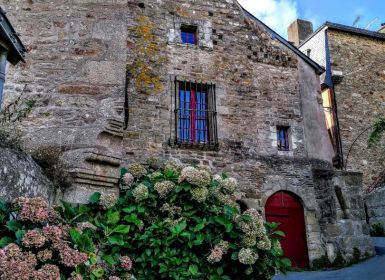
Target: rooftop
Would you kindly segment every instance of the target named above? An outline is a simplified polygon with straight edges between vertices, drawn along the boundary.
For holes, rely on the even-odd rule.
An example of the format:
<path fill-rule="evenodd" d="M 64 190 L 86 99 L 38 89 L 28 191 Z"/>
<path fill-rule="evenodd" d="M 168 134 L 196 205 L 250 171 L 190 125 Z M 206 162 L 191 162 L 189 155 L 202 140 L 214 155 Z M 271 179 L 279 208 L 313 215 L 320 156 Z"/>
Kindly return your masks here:
<path fill-rule="evenodd" d="M 312 38 L 318 33 L 326 28 L 328 29 L 341 31 L 346 32 L 357 35 L 374 38 L 376 39 L 385 40 L 385 33 L 378 32 L 350 26 L 340 24 L 326 21 L 323 25 L 322 25 L 305 40 L 301 43 L 299 47 L 300 47 L 310 40 Z"/>

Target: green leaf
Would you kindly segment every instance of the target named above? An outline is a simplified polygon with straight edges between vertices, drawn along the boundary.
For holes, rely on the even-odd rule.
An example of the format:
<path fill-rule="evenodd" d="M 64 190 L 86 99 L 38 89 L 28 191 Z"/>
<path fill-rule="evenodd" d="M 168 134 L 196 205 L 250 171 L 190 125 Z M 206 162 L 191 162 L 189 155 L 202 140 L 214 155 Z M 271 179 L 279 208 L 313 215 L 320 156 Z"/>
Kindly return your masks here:
<path fill-rule="evenodd" d="M 204 239 L 205 238 L 203 234 L 198 234 L 196 237 L 196 238 L 193 242 L 194 245 L 201 245 L 203 243 Z"/>
<path fill-rule="evenodd" d="M 186 228 L 187 224 L 185 220 L 183 220 L 183 221 L 175 226 L 176 227 L 171 228 L 171 232 L 175 235 L 178 235 Z"/>
<path fill-rule="evenodd" d="M 204 222 L 200 222 L 202 223 L 197 224 L 194 229 L 195 232 L 200 231 L 205 227 L 205 223 Z"/>
<path fill-rule="evenodd" d="M 25 233 L 25 230 L 17 230 L 15 236 L 16 234 L 17 241 L 21 242 L 22 239 Z"/>
<path fill-rule="evenodd" d="M 101 268 L 95 270 L 94 271 L 93 269 L 92 274 L 98 278 L 102 278 L 104 274 L 104 270 Z"/>
<path fill-rule="evenodd" d="M 119 222 L 120 218 L 120 216 L 119 212 L 113 212 L 109 211 L 108 213 L 107 211 L 107 223 L 110 225 L 115 225 Z"/>
<path fill-rule="evenodd" d="M 90 198 L 90 203 L 93 204 L 97 204 L 99 202 L 101 195 L 101 193 L 97 192 L 95 192 Z"/>
<path fill-rule="evenodd" d="M 127 172 L 128 174 L 128 169 L 126 168 L 121 168 L 121 173 L 120 171 L 121 177 L 122 178 Z"/>
<path fill-rule="evenodd" d="M 108 238 L 108 242 L 112 245 L 117 245 L 122 246 L 124 245 L 124 241 L 122 237 L 120 236 L 109 236 Z"/>
<path fill-rule="evenodd" d="M 198 274 L 198 266 L 194 264 L 195 265 L 190 265 L 189 267 L 189 271 L 193 276 Z"/>
<path fill-rule="evenodd" d="M 238 252 L 233 252 L 231 255 L 231 259 L 234 260 L 238 260 Z"/>
<path fill-rule="evenodd" d="M 243 220 L 247 222 L 251 222 L 252 220 L 251 216 L 247 215 L 243 215 L 241 216 Z"/>
<path fill-rule="evenodd" d="M 107 263 L 108 264 L 112 266 L 116 265 L 117 263 L 117 262 L 112 255 L 104 255 L 103 258 Z"/>
<path fill-rule="evenodd" d="M 122 209 L 123 212 L 127 213 L 131 213 L 135 211 L 137 207 L 135 206 L 137 205 L 129 205 L 129 206 Z"/>
<path fill-rule="evenodd" d="M 11 231 L 15 232 L 21 229 L 22 229 L 22 224 L 20 223 L 16 220 L 11 220 L 6 223 L 6 227 Z"/>
<path fill-rule="evenodd" d="M 0 239 L 0 248 L 2 248 L 6 246 L 14 241 L 12 238 L 8 237 L 4 237 Z"/>
<path fill-rule="evenodd" d="M 71 204 L 65 201 L 61 200 L 61 202 L 64 208 L 64 215 L 67 219 L 71 219 L 77 215 L 75 210 L 71 205 Z"/>
<path fill-rule="evenodd" d="M 289 267 L 293 266 L 292 265 L 291 261 L 287 258 L 283 258 L 282 257 L 281 262 L 283 265 L 284 266 Z"/>
<path fill-rule="evenodd" d="M 128 215 L 124 217 L 124 220 L 128 222 L 134 223 L 136 225 L 140 223 L 140 222 L 137 215 L 135 214 L 130 214 L 132 215 Z"/>
<path fill-rule="evenodd" d="M 285 233 L 281 231 L 276 231 L 272 234 L 282 237 L 285 237 Z"/>
<path fill-rule="evenodd" d="M 74 243 L 78 245 L 79 244 L 81 239 L 81 235 L 80 232 L 73 228 L 72 227 L 69 231 L 71 238 L 72 239 Z"/>
<path fill-rule="evenodd" d="M 113 232 L 117 233 L 126 234 L 130 231 L 130 225 L 119 225 L 113 229 Z"/>

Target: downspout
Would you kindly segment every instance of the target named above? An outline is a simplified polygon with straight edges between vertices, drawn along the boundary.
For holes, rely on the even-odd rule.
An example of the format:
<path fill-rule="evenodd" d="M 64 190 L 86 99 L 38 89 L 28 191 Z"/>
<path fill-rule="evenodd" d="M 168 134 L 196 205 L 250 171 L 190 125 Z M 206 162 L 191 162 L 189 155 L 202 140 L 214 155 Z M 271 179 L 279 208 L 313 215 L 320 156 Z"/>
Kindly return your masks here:
<path fill-rule="evenodd" d="M 7 51 L 3 50 L 0 53 L 0 112 L 1 110 L 1 109 L 3 93 L 4 86 L 6 73 L 7 55 Z"/>

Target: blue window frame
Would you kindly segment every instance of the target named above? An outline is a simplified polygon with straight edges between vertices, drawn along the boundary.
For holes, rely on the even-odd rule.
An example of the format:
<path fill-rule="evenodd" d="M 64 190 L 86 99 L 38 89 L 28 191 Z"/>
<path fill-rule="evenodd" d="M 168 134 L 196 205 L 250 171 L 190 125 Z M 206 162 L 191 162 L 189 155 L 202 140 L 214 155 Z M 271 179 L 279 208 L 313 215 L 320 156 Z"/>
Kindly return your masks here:
<path fill-rule="evenodd" d="M 215 84 L 209 83 L 186 81 L 187 80 L 182 81 L 175 78 L 175 97 L 173 100 L 175 119 L 175 124 L 174 144 L 180 147 L 198 148 L 210 150 L 217 150 L 219 146 L 218 140 L 216 102 L 216 88 Z"/>
<path fill-rule="evenodd" d="M 180 142 L 192 144 L 204 144 L 208 142 L 208 122 L 207 93 L 203 88 L 199 88 L 199 90 L 197 86 L 194 88 L 185 88 L 181 87 L 179 91 L 179 117 L 178 138 Z"/>
<path fill-rule="evenodd" d="M 181 29 L 181 39 L 183 44 L 186 44 L 197 45 L 197 28 L 193 26 L 182 26 Z"/>
<path fill-rule="evenodd" d="M 278 150 L 281 151 L 288 151 L 290 150 L 289 137 L 289 128 L 291 127 L 285 126 L 278 126 L 277 129 L 277 136 Z"/>

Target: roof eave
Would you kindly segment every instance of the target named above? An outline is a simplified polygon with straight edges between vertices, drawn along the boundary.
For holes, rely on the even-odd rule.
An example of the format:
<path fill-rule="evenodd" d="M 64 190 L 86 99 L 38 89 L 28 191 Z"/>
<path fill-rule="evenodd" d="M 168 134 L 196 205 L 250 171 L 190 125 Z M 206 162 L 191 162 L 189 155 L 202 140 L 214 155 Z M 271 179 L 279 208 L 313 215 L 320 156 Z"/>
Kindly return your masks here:
<path fill-rule="evenodd" d="M 300 44 L 299 48 L 306 44 L 309 41 L 317 34 L 321 31 L 326 28 L 331 30 L 335 30 L 349 33 L 353 34 L 367 37 L 381 40 L 385 40 L 385 34 L 374 31 L 371 31 L 363 29 L 344 25 L 327 21 L 323 24 L 307 38 Z"/>

